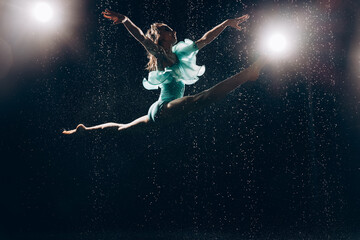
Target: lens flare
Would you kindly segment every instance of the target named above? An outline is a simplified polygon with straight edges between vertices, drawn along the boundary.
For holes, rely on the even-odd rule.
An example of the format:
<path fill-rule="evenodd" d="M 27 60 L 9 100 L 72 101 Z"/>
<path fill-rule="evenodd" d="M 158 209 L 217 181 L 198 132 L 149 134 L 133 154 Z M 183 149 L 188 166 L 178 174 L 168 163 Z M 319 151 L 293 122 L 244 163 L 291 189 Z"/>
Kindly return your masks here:
<path fill-rule="evenodd" d="M 44 2 L 38 2 L 34 7 L 32 12 L 35 19 L 39 21 L 44 23 L 49 21 L 52 19 L 53 15 L 53 11 L 50 5 Z"/>

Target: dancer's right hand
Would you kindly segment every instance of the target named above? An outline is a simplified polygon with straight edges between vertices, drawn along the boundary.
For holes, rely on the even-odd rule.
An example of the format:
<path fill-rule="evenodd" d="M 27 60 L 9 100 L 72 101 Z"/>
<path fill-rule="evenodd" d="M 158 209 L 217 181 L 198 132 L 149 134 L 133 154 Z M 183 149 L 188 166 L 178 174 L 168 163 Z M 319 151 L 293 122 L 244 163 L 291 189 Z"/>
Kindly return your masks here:
<path fill-rule="evenodd" d="M 247 14 L 245 15 L 244 15 L 240 17 L 233 19 L 228 19 L 226 22 L 227 26 L 229 26 L 239 30 L 243 30 L 244 29 L 240 26 L 239 25 L 244 22 L 248 20 L 250 17 L 251 16 Z"/>
<path fill-rule="evenodd" d="M 103 12 L 102 13 L 104 17 L 109 19 L 113 21 L 114 24 L 118 24 L 123 23 L 125 22 L 127 18 L 126 16 L 107 9 Z"/>

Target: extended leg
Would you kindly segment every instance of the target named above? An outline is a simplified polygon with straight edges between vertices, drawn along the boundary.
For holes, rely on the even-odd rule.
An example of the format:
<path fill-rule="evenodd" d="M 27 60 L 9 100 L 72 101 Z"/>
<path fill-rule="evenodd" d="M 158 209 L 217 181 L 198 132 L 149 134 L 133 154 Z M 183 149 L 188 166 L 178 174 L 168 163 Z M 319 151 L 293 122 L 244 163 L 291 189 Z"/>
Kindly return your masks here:
<path fill-rule="evenodd" d="M 171 117 L 177 117 L 190 112 L 206 106 L 211 104 L 224 98 L 228 94 L 242 84 L 248 81 L 254 81 L 258 78 L 261 68 L 266 64 L 266 60 L 263 56 L 248 68 L 241 72 L 219 83 L 211 88 L 204 91 L 198 94 L 177 99 L 170 102 L 165 106 L 164 111 L 164 115 Z"/>
<path fill-rule="evenodd" d="M 75 129 L 61 132 L 64 134 L 71 134 L 75 133 L 78 129 L 81 130 L 94 130 L 108 128 L 116 128 L 119 130 L 123 130 L 132 127 L 137 126 L 148 123 L 149 121 L 149 119 L 147 115 L 145 115 L 129 123 L 125 124 L 113 123 L 114 122 L 106 123 L 90 127 L 87 127 L 82 124 L 79 124 Z"/>

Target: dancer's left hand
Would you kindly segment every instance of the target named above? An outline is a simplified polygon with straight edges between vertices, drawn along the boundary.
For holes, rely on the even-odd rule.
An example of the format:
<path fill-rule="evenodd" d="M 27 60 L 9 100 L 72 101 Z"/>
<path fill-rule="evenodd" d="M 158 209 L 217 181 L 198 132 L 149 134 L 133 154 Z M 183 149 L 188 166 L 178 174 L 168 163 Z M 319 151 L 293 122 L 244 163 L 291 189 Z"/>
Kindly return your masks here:
<path fill-rule="evenodd" d="M 239 30 L 240 30 L 244 29 L 240 26 L 239 25 L 249 19 L 250 15 L 246 14 L 247 15 L 244 15 L 240 17 L 233 19 L 228 19 L 227 22 L 227 26 L 229 26 L 235 28 Z"/>
<path fill-rule="evenodd" d="M 103 12 L 102 13 L 104 17 L 109 19 L 113 21 L 114 24 L 117 24 L 124 23 L 128 18 L 124 15 L 107 9 Z"/>

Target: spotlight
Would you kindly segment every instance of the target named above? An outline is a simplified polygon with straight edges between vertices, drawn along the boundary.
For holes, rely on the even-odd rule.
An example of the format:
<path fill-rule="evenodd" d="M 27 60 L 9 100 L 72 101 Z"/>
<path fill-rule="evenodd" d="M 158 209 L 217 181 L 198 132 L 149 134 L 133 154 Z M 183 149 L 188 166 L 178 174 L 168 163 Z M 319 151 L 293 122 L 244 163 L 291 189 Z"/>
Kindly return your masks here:
<path fill-rule="evenodd" d="M 36 3 L 33 9 L 32 13 L 35 18 L 36 19 L 40 22 L 44 22 L 43 23 L 47 22 L 51 20 L 53 16 L 53 11 L 51 7 L 48 3 L 44 2 L 40 2 Z"/>
<path fill-rule="evenodd" d="M 282 53 L 286 51 L 288 46 L 288 42 L 287 39 L 284 34 L 277 32 L 279 33 L 275 33 L 269 36 L 267 43 L 267 47 L 270 52 L 274 54 L 278 54 Z"/>
<path fill-rule="evenodd" d="M 258 39 L 257 44 L 258 53 L 262 55 L 267 55 L 273 59 L 283 59 L 285 58 L 290 60 L 289 58 L 295 57 L 301 45 L 300 38 L 301 40 L 301 28 L 298 22 L 292 19 L 273 19 L 268 18 L 263 22 L 259 24 L 257 36 Z"/>
<path fill-rule="evenodd" d="M 262 54 L 268 55 L 272 57 L 273 58 L 283 58 L 289 56 L 292 51 L 294 50 L 290 34 L 283 29 L 281 30 L 274 29 L 270 29 L 265 32 L 262 33 L 260 50 Z"/>

